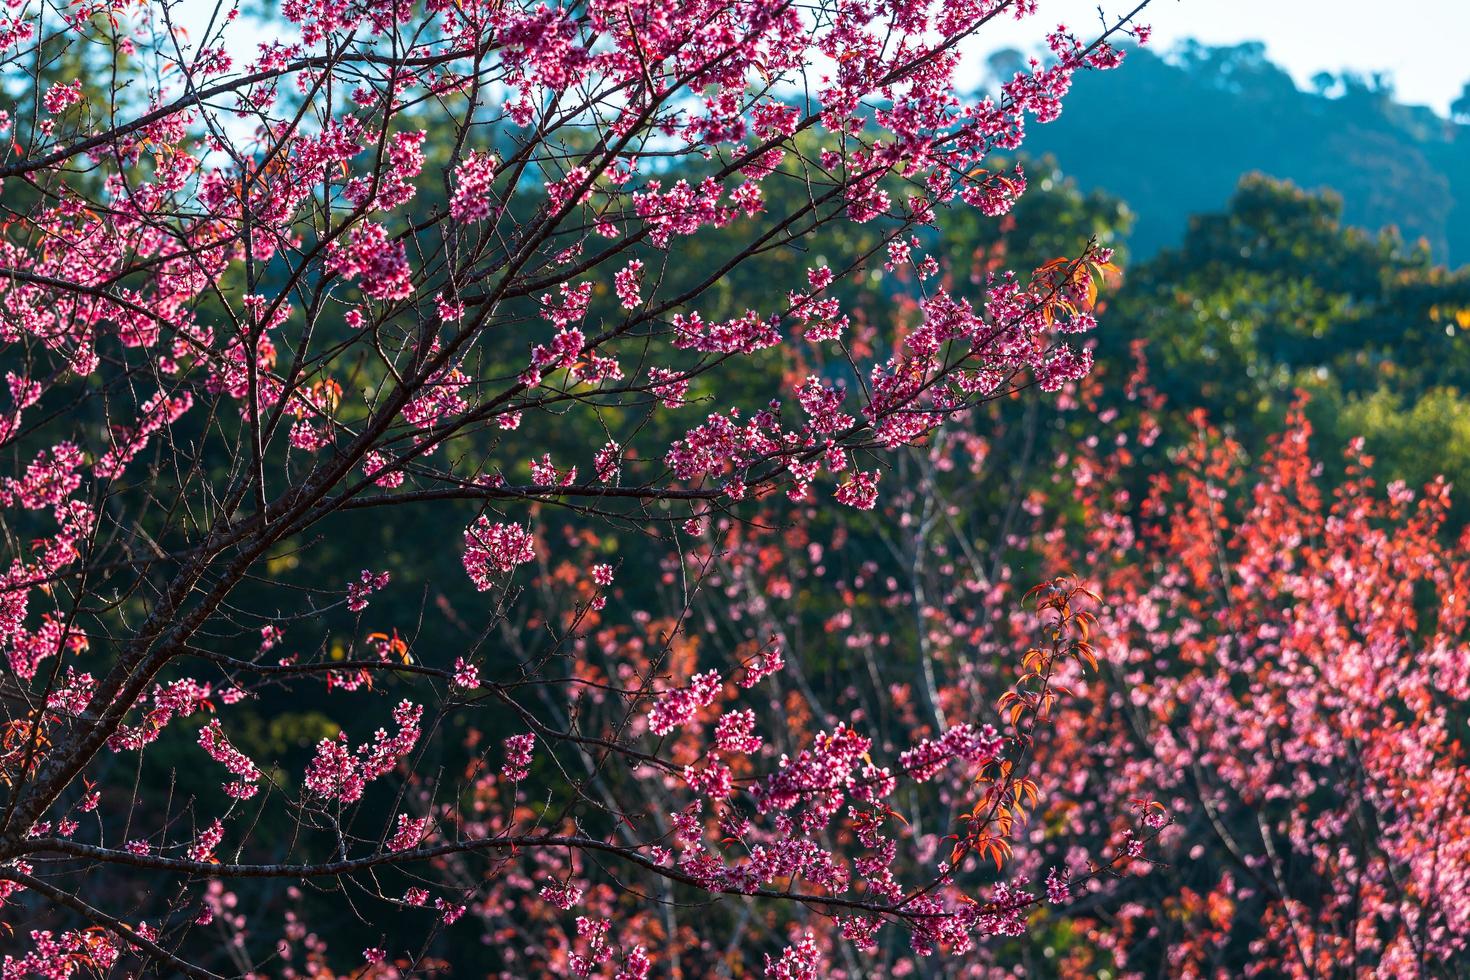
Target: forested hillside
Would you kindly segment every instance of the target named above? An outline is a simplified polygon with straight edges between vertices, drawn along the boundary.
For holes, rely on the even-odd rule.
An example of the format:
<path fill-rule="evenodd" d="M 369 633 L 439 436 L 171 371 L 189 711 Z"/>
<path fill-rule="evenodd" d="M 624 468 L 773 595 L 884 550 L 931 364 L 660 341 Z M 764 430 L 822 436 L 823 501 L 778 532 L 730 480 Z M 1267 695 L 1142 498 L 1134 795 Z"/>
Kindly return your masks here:
<path fill-rule="evenodd" d="M 1301 91 L 1285 71 L 1268 60 L 1260 43 L 1229 47 L 1188 46 L 1166 57 L 1147 48 L 1135 51 L 1126 74 L 1116 78 L 1080 77 L 1070 95 L 1066 112 L 1053 124 L 1035 129 L 1027 143 L 1030 153 L 1050 153 L 1085 189 L 1102 188 L 1128 201 L 1137 216 L 1130 242 L 1137 254 L 1147 255 L 1179 241 L 1191 215 L 1221 209 L 1241 175 L 1257 170 L 1310 188 L 1331 187 L 1343 196 L 1345 222 L 1374 231 L 1392 226 L 1411 244 L 1423 238 L 1437 259 L 1461 265 L 1470 260 L 1470 126 L 1449 122 L 1426 108 L 1400 105 L 1387 81 L 1351 75 L 1317 77 L 1317 91 Z M 991 72 L 1009 78 L 1020 62 L 1014 52 L 1002 52 L 991 59 Z"/>

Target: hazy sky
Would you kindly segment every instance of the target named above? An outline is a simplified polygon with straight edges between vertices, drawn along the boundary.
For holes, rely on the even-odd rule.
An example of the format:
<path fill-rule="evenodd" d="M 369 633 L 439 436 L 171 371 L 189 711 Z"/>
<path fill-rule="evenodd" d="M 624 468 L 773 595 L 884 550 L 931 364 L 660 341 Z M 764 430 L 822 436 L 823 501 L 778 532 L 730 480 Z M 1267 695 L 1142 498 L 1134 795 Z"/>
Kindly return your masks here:
<path fill-rule="evenodd" d="M 1154 43 L 1162 50 L 1189 36 L 1210 44 L 1227 44 L 1250 40 L 1265 41 L 1270 59 L 1286 68 L 1304 86 L 1316 72 L 1352 69 L 1366 75 L 1379 70 L 1390 74 L 1400 101 L 1429 105 L 1444 115 L 1470 77 L 1470 0 L 1153 0 L 1140 19 L 1154 28 Z M 1040 0 L 1037 18 L 988 26 L 981 50 L 1010 46 L 1026 47 L 1036 38 L 1036 31 L 1062 23 L 1079 36 L 1096 32 L 1099 6 L 1111 14 L 1127 12 L 1138 0 Z"/>
<path fill-rule="evenodd" d="M 1432 106 L 1443 115 L 1470 77 L 1470 0 L 1154 0 L 1140 18 L 1154 27 L 1154 43 L 1161 51 L 1190 36 L 1208 44 L 1227 44 L 1250 40 L 1265 41 L 1270 58 L 1290 71 L 1303 87 L 1318 71 L 1352 69 L 1366 75 L 1376 71 L 1390 73 L 1401 101 Z M 1046 32 L 1061 22 L 1079 36 L 1095 34 L 1099 6 L 1113 15 L 1133 8 L 1137 0 L 1046 0 L 1039 0 L 1039 15 L 1018 23 L 1002 17 L 985 28 L 975 44 L 979 56 L 1001 47 L 1033 48 Z M 253 55 L 255 43 L 278 33 L 258 23 L 239 24 L 232 39 L 247 59 Z M 181 20 L 196 30 L 202 28 L 217 0 L 184 0 L 178 9 Z M 247 9 L 277 9 L 278 0 L 248 0 Z"/>

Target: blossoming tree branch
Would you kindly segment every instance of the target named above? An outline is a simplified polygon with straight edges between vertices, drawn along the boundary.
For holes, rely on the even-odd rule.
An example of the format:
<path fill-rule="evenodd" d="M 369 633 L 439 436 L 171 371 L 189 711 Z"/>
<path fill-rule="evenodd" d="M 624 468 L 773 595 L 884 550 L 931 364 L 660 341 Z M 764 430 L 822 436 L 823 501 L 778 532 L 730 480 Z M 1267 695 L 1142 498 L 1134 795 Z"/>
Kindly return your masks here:
<path fill-rule="evenodd" d="M 286 1 L 269 17 L 275 39 L 244 55 L 240 10 L 119 2 L 11 4 L 0 18 L 4 86 L 0 295 L 3 727 L 0 731 L 0 874 L 6 975 L 152 970 L 179 976 L 452 971 L 461 946 L 499 970 L 590 976 L 709 975 L 731 961 L 778 977 L 824 977 L 896 946 L 941 961 L 1024 931 L 1038 906 L 1064 907 L 1079 883 L 1131 875 L 1169 818 L 1149 799 L 1119 805 L 1117 833 L 1089 853 L 1033 873 L 1012 866 L 1047 788 L 1033 775 L 1072 674 L 1096 672 L 1093 595 L 1066 578 L 1032 592 L 1012 678 L 977 717 L 940 725 L 891 753 L 875 746 L 872 714 L 828 711 L 799 639 L 761 628 L 713 542 L 744 522 L 875 508 L 889 462 L 996 398 L 1046 398 L 1088 374 L 1096 292 L 1112 265 L 1096 244 L 1037 269 L 944 275 L 929 232 L 960 208 L 1002 217 L 1026 187 L 1022 169 L 996 160 L 1057 114 L 1074 73 L 1117 66 L 1121 39 L 1148 37 L 1128 10 L 1084 34 L 1038 25 L 1051 54 L 985 97 L 960 97 L 965 45 L 999 17 L 1035 21 L 1035 0 L 689 0 Z M 905 324 L 868 322 L 853 297 L 874 284 L 910 295 L 915 315 Z M 401 565 L 360 544 L 391 531 Z"/>

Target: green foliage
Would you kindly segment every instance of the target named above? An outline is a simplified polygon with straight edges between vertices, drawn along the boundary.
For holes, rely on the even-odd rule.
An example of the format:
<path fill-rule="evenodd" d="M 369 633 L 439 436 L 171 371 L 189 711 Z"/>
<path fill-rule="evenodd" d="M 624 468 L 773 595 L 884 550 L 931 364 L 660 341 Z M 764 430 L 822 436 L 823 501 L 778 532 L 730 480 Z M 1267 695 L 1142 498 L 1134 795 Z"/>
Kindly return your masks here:
<path fill-rule="evenodd" d="M 1470 396 L 1453 388 L 1434 388 L 1411 400 L 1382 388 L 1366 396 L 1357 396 L 1341 401 L 1324 397 L 1314 422 L 1338 442 L 1361 436 L 1382 470 L 1416 488 L 1442 475 L 1461 491 L 1460 499 L 1470 490 Z M 1456 508 L 1462 514 L 1469 510 L 1462 499 Z"/>
<path fill-rule="evenodd" d="M 1470 270 L 1451 272 L 1435 265 L 1426 249 L 1406 249 L 1393 234 L 1372 235 L 1343 225 L 1341 199 L 1329 193 L 1307 193 L 1288 183 L 1253 174 L 1243 179 L 1227 211 L 1194 218 L 1183 243 L 1132 270 L 1103 327 L 1103 365 L 1123 371 L 1122 350 L 1133 339 L 1147 340 L 1153 381 L 1177 408 L 1205 408 L 1212 418 L 1230 426 L 1248 447 L 1259 447 L 1299 387 L 1312 387 L 1330 404 L 1379 394 L 1381 402 L 1410 406 L 1432 390 L 1470 391 L 1470 352 L 1463 333 L 1470 324 Z"/>

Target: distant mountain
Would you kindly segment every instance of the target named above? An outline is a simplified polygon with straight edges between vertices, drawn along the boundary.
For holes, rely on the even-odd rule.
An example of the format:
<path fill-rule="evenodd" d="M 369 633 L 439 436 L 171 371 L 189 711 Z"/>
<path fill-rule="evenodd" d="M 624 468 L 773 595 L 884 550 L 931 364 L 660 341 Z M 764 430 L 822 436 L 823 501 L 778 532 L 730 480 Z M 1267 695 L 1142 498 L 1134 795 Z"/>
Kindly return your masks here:
<path fill-rule="evenodd" d="M 1344 221 L 1373 231 L 1395 226 L 1409 244 L 1423 239 L 1437 260 L 1454 265 L 1470 262 L 1470 127 L 1446 120 L 1427 108 L 1401 105 L 1383 80 L 1323 74 L 1314 79 L 1318 91 L 1301 91 L 1286 72 L 1268 60 L 1260 43 L 1217 48 L 1190 43 L 1162 57 L 1147 48 L 1132 51 L 1120 72 L 1078 75 L 1061 119 L 1028 133 L 1027 153 L 1051 155 L 1085 189 L 1102 189 L 1122 197 L 1138 216 L 1129 240 L 1135 259 L 1179 242 L 1191 215 L 1223 209 L 1242 175 L 1256 171 L 1291 180 L 1307 189 L 1330 188 L 1342 196 Z M 1018 56 L 1012 51 L 991 56 L 991 71 L 1009 78 Z"/>

